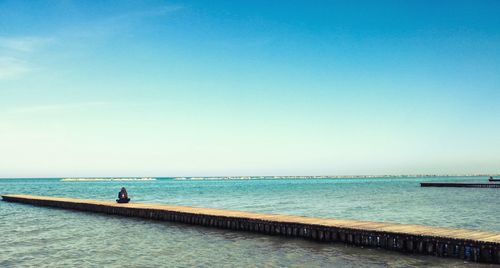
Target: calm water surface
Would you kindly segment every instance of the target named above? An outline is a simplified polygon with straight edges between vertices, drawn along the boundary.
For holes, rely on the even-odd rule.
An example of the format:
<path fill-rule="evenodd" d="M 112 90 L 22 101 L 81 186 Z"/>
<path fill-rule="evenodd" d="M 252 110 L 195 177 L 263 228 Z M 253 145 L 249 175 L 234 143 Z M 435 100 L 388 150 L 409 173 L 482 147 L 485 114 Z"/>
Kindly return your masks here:
<path fill-rule="evenodd" d="M 392 253 L 380 250 L 355 248 L 338 244 L 323 244 L 306 241 L 185 225 L 46 208 L 4 202 L 0 202 L 0 230 L 2 246 L 0 250 L 0 267 L 24 267 L 28 266 L 59 267 L 77 266 L 82 267 L 116 267 L 120 266 L 141 267 L 161 266 L 180 267 L 205 267 L 209 266 L 226 267 L 444 267 L 477 266 L 459 261 L 422 256 L 415 256 Z M 126 186 L 130 196 L 136 202 L 165 203 L 286 214 L 420 224 L 473 229 L 500 232 L 500 189 L 450 188 L 419 188 L 419 181 L 485 181 L 485 178 L 454 178 L 326 179 L 313 179 L 182 181 L 163 179 L 154 181 L 120 182 L 62 182 L 57 179 L 32 179 L 0 180 L 0 194 L 19 193 L 55 196 L 67 196 L 97 199 L 113 199 L 121 186 Z"/>

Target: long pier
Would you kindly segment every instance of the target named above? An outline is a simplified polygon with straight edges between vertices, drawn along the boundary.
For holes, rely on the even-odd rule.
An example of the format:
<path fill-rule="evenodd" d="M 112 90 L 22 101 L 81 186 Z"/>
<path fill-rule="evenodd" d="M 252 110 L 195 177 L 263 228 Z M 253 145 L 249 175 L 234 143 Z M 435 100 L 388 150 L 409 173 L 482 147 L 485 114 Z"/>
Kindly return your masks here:
<path fill-rule="evenodd" d="M 500 183 L 468 183 L 448 182 L 423 182 L 422 184 L 421 182 L 421 187 L 457 187 L 476 188 L 500 188 Z"/>
<path fill-rule="evenodd" d="M 460 229 L 443 228 L 417 225 L 334 219 L 257 213 L 206 208 L 200 208 L 184 206 L 137 203 L 119 204 L 113 201 L 92 200 L 55 197 L 24 195 L 2 195 L 3 201 L 22 203 L 66 209 L 110 214 L 131 217 L 135 217 L 213 227 L 241 231 L 301 238 L 325 242 L 336 242 L 357 246 L 379 248 L 408 253 L 431 255 L 441 257 L 462 259 L 467 261 L 500 264 L 500 233 L 488 232 Z"/>

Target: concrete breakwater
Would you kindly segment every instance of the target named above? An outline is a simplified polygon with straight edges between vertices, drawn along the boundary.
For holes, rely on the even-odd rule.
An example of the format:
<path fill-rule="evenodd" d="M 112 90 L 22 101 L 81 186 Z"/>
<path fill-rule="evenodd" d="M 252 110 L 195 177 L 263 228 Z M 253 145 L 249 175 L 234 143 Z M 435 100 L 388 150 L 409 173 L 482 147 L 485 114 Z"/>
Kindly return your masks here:
<path fill-rule="evenodd" d="M 151 204 L 138 203 L 118 204 L 113 201 L 92 200 L 24 195 L 2 195 L 4 201 L 24 203 L 41 206 L 118 215 L 184 223 L 241 231 L 308 239 L 325 242 L 343 243 L 356 246 L 371 247 L 409 253 L 432 255 L 442 257 L 463 259 L 469 261 L 500 264 L 500 233 L 423 226 L 362 221 L 344 220 L 268 214 L 182 206 Z"/>

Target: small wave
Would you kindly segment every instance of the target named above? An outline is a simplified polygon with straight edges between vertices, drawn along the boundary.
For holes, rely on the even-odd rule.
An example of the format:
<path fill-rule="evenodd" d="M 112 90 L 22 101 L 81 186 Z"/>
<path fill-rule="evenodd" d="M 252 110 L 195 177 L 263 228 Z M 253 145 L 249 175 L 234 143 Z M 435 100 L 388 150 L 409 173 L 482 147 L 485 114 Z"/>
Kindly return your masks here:
<path fill-rule="evenodd" d="M 176 180 L 197 180 L 195 181 L 204 180 L 252 180 L 268 178 L 269 177 L 177 177 L 173 179 Z"/>

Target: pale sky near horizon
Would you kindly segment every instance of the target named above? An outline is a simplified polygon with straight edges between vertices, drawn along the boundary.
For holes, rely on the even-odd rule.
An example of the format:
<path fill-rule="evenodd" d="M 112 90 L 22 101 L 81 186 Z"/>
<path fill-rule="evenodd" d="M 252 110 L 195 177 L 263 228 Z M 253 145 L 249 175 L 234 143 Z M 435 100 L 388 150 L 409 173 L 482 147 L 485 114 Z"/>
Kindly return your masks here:
<path fill-rule="evenodd" d="M 129 176 L 300 175 L 500 173 L 500 1 L 314 1 L 221 1 L 0 1 L 0 177 Z"/>

